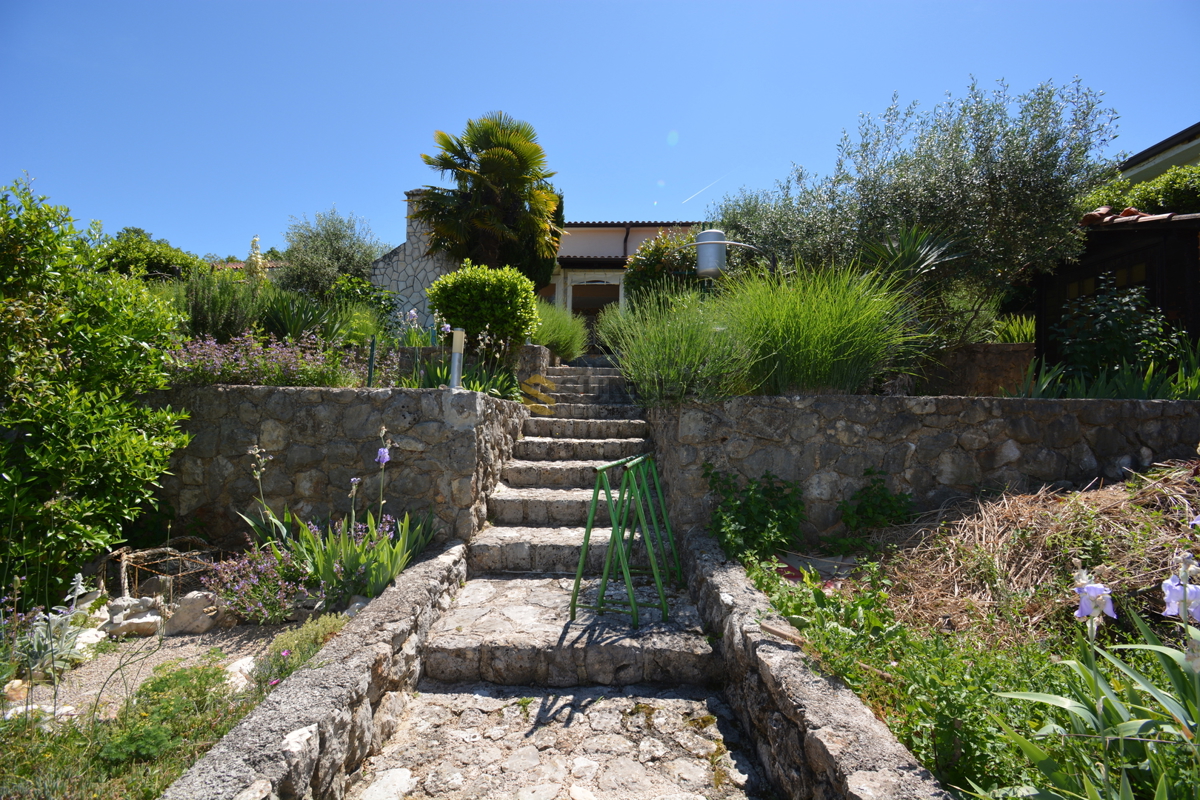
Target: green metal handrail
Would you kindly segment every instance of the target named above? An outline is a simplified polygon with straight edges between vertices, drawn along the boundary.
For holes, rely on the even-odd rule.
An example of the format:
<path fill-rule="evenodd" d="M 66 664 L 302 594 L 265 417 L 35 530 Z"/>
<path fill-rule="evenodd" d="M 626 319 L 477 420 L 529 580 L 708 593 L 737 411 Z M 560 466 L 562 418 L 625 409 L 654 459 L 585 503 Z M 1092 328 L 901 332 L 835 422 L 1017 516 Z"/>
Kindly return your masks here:
<path fill-rule="evenodd" d="M 628 609 L 614 609 L 631 614 L 633 627 L 639 627 L 639 605 L 635 596 L 632 578 L 633 573 L 645 574 L 646 570 L 632 569 L 631 564 L 636 533 L 640 531 L 658 596 L 663 622 L 668 620 L 668 609 L 662 571 L 673 585 L 682 585 L 682 568 L 674 542 L 663 495 L 652 456 L 644 454 L 621 459 L 596 468 L 597 476 L 589 511 L 570 604 L 570 619 L 575 620 L 577 607 L 589 608 L 599 613 L 604 613 L 605 596 L 615 556 L 628 596 Z M 603 490 L 609 512 L 611 532 L 595 606 L 581 605 L 578 599 L 601 490 Z M 619 465 L 624 467 L 615 502 L 608 472 Z"/>

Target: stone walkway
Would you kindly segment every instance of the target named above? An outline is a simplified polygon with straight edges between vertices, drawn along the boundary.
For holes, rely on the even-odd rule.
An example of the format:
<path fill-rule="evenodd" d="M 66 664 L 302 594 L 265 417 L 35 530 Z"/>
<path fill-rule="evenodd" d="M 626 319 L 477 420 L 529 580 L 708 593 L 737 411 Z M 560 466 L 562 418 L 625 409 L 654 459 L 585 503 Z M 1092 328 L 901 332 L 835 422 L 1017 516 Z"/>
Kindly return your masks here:
<path fill-rule="evenodd" d="M 368 760 L 347 796 L 353 800 L 393 800 L 414 795 L 505 800 L 690 800 L 768 796 L 751 748 L 720 695 L 718 661 L 684 590 L 668 590 L 668 619 L 663 622 L 654 586 L 644 577 L 634 581 L 641 617 L 638 629 L 616 606 L 601 615 L 581 606 L 573 622 L 568 610 L 597 467 L 620 458 L 652 451 L 641 410 L 632 404 L 616 369 L 552 367 L 548 377 L 556 383 L 554 416 L 529 419 L 488 505 L 491 524 L 468 544 L 468 580 L 431 632 L 422 653 L 424 681 L 380 755 Z M 594 607 L 609 534 L 606 513 L 600 513 L 591 539 L 580 603 Z M 605 603 L 621 602 L 627 595 L 622 579 L 612 576 Z"/>
<path fill-rule="evenodd" d="M 556 800 L 688 800 L 767 797 L 766 787 L 730 710 L 718 696 L 687 687 L 666 690 L 643 685 L 580 688 L 554 694 L 543 688 L 496 686 L 492 684 L 445 684 L 425 680 L 396 733 L 379 755 L 370 759 L 362 772 L 369 775 L 346 793 L 349 800 L 391 800 L 407 796 L 445 797 L 449 800 Z"/>

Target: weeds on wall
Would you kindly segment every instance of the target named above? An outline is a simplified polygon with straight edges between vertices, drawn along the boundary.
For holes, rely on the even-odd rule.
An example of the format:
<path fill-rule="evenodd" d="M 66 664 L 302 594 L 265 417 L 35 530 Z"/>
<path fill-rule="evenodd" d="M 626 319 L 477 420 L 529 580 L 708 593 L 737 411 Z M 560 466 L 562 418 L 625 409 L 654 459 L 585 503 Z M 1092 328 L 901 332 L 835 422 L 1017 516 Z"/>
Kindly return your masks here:
<path fill-rule="evenodd" d="M 773 558 L 778 551 L 793 545 L 801 534 L 800 525 L 807 519 L 800 483 L 781 480 L 767 471 L 761 478 L 740 479 L 735 474 L 719 472 L 710 464 L 704 464 L 704 475 L 718 502 L 712 513 L 710 529 L 727 556 L 742 561 Z"/>

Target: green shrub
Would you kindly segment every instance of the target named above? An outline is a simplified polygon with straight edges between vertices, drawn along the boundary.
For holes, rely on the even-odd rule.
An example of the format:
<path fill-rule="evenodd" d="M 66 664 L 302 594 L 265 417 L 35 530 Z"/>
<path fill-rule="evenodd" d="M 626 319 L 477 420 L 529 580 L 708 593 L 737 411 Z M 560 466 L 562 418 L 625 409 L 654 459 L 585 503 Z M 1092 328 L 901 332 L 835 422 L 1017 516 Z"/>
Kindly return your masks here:
<path fill-rule="evenodd" d="M 1144 213 L 1153 214 L 1172 212 L 1181 214 L 1200 213 L 1200 164 L 1172 167 L 1162 174 L 1150 180 L 1134 184 L 1124 179 L 1117 179 L 1101 187 L 1087 196 L 1082 204 L 1084 212 L 1106 205 L 1113 207 L 1118 212 L 1127 207 L 1133 207 Z"/>
<path fill-rule="evenodd" d="M 311 617 L 298 628 L 280 633 L 272 641 L 265 656 L 257 661 L 254 674 L 256 682 L 261 690 L 266 691 L 291 675 L 307 662 L 331 639 L 336 636 L 349 620 L 346 615 L 338 613 Z"/>
<path fill-rule="evenodd" d="M 224 344 L 256 326 L 261 316 L 267 287 L 241 278 L 228 270 L 217 271 L 204 269 L 192 273 L 184 281 L 166 283 L 158 290 L 167 296 L 184 318 L 184 330 L 190 338 L 211 337 Z"/>
<path fill-rule="evenodd" d="M 721 319 L 719 306 L 704 301 L 698 291 L 666 286 L 660 291 L 647 291 L 640 301 L 622 310 L 613 304 L 601 312 L 597 325 L 597 336 L 613 353 L 617 365 L 638 396 L 639 402 L 648 407 L 673 406 L 692 400 L 703 402 L 749 393 L 753 387 L 750 377 L 755 358 L 755 341 L 735 336 Z"/>
<path fill-rule="evenodd" d="M 532 336 L 533 343 L 545 346 L 564 361 L 571 361 L 586 352 L 588 341 L 588 332 L 585 322 L 569 310 L 547 302 L 538 300 L 539 325 Z"/>
<path fill-rule="evenodd" d="M 121 527 L 153 502 L 153 483 L 165 470 L 172 450 L 187 441 L 176 425 L 184 416 L 169 409 L 151 410 L 136 400 L 138 395 L 167 386 L 167 350 L 180 319 L 169 305 L 155 297 L 139 278 L 92 270 L 95 255 L 89 238 L 77 232 L 67 209 L 48 205 L 32 194 L 26 181 L 10 186 L 0 198 L 0 333 L 5 355 L 0 364 L 5 382 L 0 388 L 0 439 L 0 483 L 4 488 L 4 513 L 0 528 L 0 585 L 19 575 L 27 579 L 23 601 L 32 605 L 60 597 L 70 576 L 86 561 L 121 540 Z"/>
<path fill-rule="evenodd" d="M 348 276 L 370 281 L 373 261 L 392 249 L 376 238 L 365 220 L 353 214 L 343 218 L 335 208 L 327 212 L 318 212 L 311 222 L 305 217 L 299 219 L 292 217 L 286 236 L 288 243 L 285 266 L 281 268 L 278 283 L 284 289 L 301 292 L 326 300 L 333 291 L 340 276 Z"/>
<path fill-rule="evenodd" d="M 781 480 L 767 471 L 761 479 L 747 478 L 742 486 L 735 475 L 718 471 L 706 462 L 703 469 L 711 491 L 719 498 L 712 514 L 710 529 L 727 556 L 743 561 L 753 561 L 773 558 L 779 550 L 794 545 L 800 535 L 800 525 L 807 519 L 799 483 Z"/>
<path fill-rule="evenodd" d="M 464 261 L 461 268 L 435 280 L 427 291 L 430 306 L 448 325 L 465 330 L 469 347 L 475 350 L 485 349 L 497 354 L 503 360 L 508 360 L 537 329 L 539 319 L 534 284 L 517 270 L 509 267 L 497 269 L 472 264 L 469 259 Z M 484 344 L 484 337 L 491 339 L 490 348 Z"/>
<path fill-rule="evenodd" d="M 897 278 L 853 268 L 827 268 L 816 270 L 799 269 L 794 275 L 777 277 L 747 275 L 728 280 L 719 300 L 732 335 L 753 348 L 751 379 L 765 394 L 782 395 L 798 392 L 852 393 L 870 389 L 874 380 L 886 371 L 905 367 L 916 354 L 922 337 L 914 330 L 915 316 L 908 296 L 902 289 Z"/>
<path fill-rule="evenodd" d="M 1063 318 L 1050 329 L 1051 338 L 1057 343 L 1067 378 L 1079 377 L 1090 381 L 1106 371 L 1125 365 L 1137 367 L 1153 362 L 1166 363 L 1174 356 L 1182 342 L 1180 335 L 1169 326 L 1162 311 L 1147 304 L 1144 287 L 1117 289 L 1111 273 L 1100 277 L 1096 293 L 1072 300 L 1065 308 Z"/>
<path fill-rule="evenodd" d="M 699 282 L 695 274 L 697 255 L 695 247 L 684 247 L 678 251 L 674 249 L 695 242 L 696 233 L 677 229 L 667 229 L 644 241 L 628 260 L 623 279 L 626 295 L 630 302 L 636 303 L 641 294 L 671 285 L 677 285 L 681 288 L 694 286 Z"/>
<path fill-rule="evenodd" d="M 180 278 L 208 268 L 204 261 L 195 255 L 171 246 L 166 239 L 154 240 L 150 234 L 138 228 L 127 227 L 121 230 L 116 237 L 99 246 L 96 253 L 97 265 L 127 275 L 140 275 L 152 278 Z"/>

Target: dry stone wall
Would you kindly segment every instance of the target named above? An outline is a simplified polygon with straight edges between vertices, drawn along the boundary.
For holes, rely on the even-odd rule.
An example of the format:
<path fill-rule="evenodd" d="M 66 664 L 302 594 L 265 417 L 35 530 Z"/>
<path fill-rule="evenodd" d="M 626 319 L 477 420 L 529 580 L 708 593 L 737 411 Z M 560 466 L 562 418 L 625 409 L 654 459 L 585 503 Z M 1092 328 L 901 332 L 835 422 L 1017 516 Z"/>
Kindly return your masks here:
<path fill-rule="evenodd" d="M 384 511 L 392 514 L 432 509 L 446 534 L 469 540 L 486 518 L 486 495 L 494 487 L 528 413 L 523 405 L 464 390 L 443 390 L 210 386 L 177 389 L 157 395 L 152 402 L 188 410 L 190 418 L 183 424 L 192 441 L 172 455 L 170 474 L 162 478 L 162 495 L 177 513 L 177 530 L 193 529 L 224 549 L 237 549 L 247 544 L 248 527 L 238 514 L 257 514 L 259 489 L 252 473 L 255 457 L 247 451 L 256 446 L 272 457 L 262 475 L 262 491 L 268 504 L 279 514 L 286 505 L 304 521 L 348 514 L 351 478 L 361 478 L 356 500 L 359 513 L 376 505 L 383 480 Z M 381 426 L 394 445 L 385 471 L 376 462 Z"/>
<path fill-rule="evenodd" d="M 410 309 L 416 309 L 424 325 L 434 324 L 432 314 L 428 307 L 425 291 L 434 280 L 457 269 L 458 264 L 442 254 L 427 255 L 429 233 L 427 227 L 408 216 L 405 242 L 374 262 L 372 272 L 372 282 L 377 286 L 395 293 L 399 309 L 404 314 Z M 410 215 L 413 201 L 423 190 L 406 191 Z"/>
<path fill-rule="evenodd" d="M 403 572 L 392 586 L 363 610 L 303 668 L 289 677 L 163 794 L 161 800 L 340 800 L 365 759 L 377 753 L 396 728 L 422 671 L 421 650 L 432 626 L 451 603 L 466 576 L 465 545 L 453 541 Z"/>
<path fill-rule="evenodd" d="M 935 509 L 950 498 L 971 495 L 981 489 L 1033 490 L 1047 484 L 1072 489 L 1097 479 L 1118 480 L 1159 460 L 1194 457 L 1200 436 L 1200 401 L 1075 400 L 941 397 L 816 396 L 812 397 L 745 397 L 717 403 L 651 411 L 648 416 L 674 525 L 706 524 L 712 507 L 702 465 L 752 478 L 767 472 L 802 484 L 812 532 L 824 532 L 840 524 L 837 504 L 866 484 L 865 469 L 885 471 L 890 490 L 911 493 L 919 510 Z"/>

